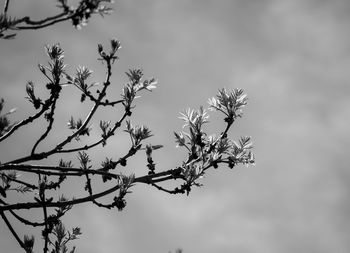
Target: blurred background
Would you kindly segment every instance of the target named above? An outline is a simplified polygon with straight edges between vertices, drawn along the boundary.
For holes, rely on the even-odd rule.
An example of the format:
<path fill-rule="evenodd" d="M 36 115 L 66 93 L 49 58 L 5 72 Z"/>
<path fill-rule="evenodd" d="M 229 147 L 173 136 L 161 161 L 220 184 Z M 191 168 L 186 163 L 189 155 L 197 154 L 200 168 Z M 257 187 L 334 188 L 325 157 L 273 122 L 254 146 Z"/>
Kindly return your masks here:
<path fill-rule="evenodd" d="M 148 142 L 166 146 L 153 154 L 159 171 L 178 166 L 187 154 L 175 146 L 173 131 L 181 130 L 182 122 L 178 118 L 179 112 L 189 107 L 206 106 L 208 98 L 214 96 L 220 88 L 243 88 L 250 99 L 243 118 L 236 122 L 230 133 L 234 139 L 242 135 L 252 136 L 256 157 L 256 167 L 239 166 L 233 170 L 223 167 L 209 172 L 202 182 L 205 187 L 193 189 L 189 196 L 172 196 L 143 185 L 134 187 L 127 197 L 127 206 L 124 211 L 106 210 L 87 204 L 74 207 L 64 220 L 67 227 L 80 226 L 84 235 L 70 245 L 77 245 L 77 252 L 122 253 L 150 252 L 165 253 L 181 247 L 185 253 L 223 253 L 336 252 L 350 252 L 350 172 L 348 166 L 350 137 L 347 129 L 350 119 L 350 28 L 350 2 L 346 0 L 325 1 L 321 0 L 220 0 L 216 1 L 198 0 L 187 1 L 153 0 L 118 0 L 113 6 L 115 10 L 113 14 L 104 18 L 94 16 L 85 28 L 78 31 L 67 22 L 37 31 L 19 32 L 15 40 L 0 41 L 0 96 L 7 100 L 5 109 L 17 108 L 12 120 L 20 120 L 34 111 L 25 99 L 25 84 L 29 79 L 35 83 L 38 94 L 45 94 L 45 81 L 37 67 L 38 63 L 47 63 L 44 45 L 59 42 L 65 51 L 68 72 L 74 74 L 76 66 L 83 65 L 94 70 L 92 81 L 103 82 L 105 69 L 97 60 L 97 43 L 108 45 L 109 38 L 118 38 L 121 42 L 120 61 L 114 65 L 110 98 L 119 98 L 122 86 L 127 80 L 124 72 L 131 68 L 143 68 L 146 77 L 158 78 L 158 88 L 151 93 L 145 92 L 137 101 L 131 123 L 149 125 L 154 135 Z M 83 118 L 89 110 L 79 103 L 79 95 L 73 88 L 67 87 L 62 95 L 55 131 L 39 149 L 49 148 L 70 133 L 65 124 L 71 116 Z M 4 162 L 28 154 L 31 145 L 45 127 L 44 121 L 39 122 L 19 132 L 0 146 L 0 161 Z M 38 0 L 24 1 L 12 0 L 9 9 L 9 14 L 20 17 L 26 15 L 39 19 L 57 13 L 55 2 Z M 128 150 L 129 140 L 121 131 L 105 147 L 89 153 L 98 166 L 105 156 L 117 158 Z M 2 220 L 0 226 L 0 252 L 21 252 L 19 247 Z M 140 153 L 125 171 L 142 175 L 147 173 L 145 155 Z M 113 119 L 121 113 L 116 110 L 101 110 L 90 139 L 81 140 L 88 143 L 98 138 L 98 119 Z M 213 112 L 207 129 L 209 133 L 220 133 L 223 127 L 222 116 Z M 70 196 L 82 194 L 66 184 L 64 189 Z M 36 253 L 43 250 L 38 234 Z M 20 231 L 30 234 L 31 229 L 15 226 Z M 58 162 L 58 156 L 43 163 Z"/>

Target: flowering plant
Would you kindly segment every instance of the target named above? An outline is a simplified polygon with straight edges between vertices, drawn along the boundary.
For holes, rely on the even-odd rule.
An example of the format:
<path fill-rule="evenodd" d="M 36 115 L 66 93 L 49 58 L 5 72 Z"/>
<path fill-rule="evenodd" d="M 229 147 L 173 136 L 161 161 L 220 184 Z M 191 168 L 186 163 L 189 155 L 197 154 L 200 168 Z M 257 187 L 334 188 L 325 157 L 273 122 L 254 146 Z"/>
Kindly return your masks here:
<path fill-rule="evenodd" d="M 15 108 L 4 113 L 4 100 L 0 99 L 0 144 L 10 138 L 16 131 L 23 130 L 24 126 L 35 123 L 42 117 L 46 125 L 40 135 L 32 144 L 30 152 L 13 160 L 0 162 L 0 216 L 22 249 L 27 253 L 33 252 L 35 240 L 33 235 L 20 235 L 13 225 L 14 221 L 41 230 L 44 245 L 43 253 L 68 253 L 68 243 L 78 238 L 81 234 L 80 227 L 67 229 L 62 222 L 62 218 L 74 205 L 89 202 L 102 208 L 122 210 L 126 207 L 126 197 L 130 192 L 130 188 L 137 184 L 146 184 L 159 190 L 171 194 L 189 194 L 194 186 L 201 186 L 201 180 L 211 168 L 217 169 L 222 164 L 232 169 L 239 164 L 254 164 L 251 137 L 242 137 L 237 141 L 230 140 L 228 134 L 236 119 L 240 118 L 248 100 L 242 89 L 227 90 L 221 89 L 216 97 L 209 99 L 209 108 L 188 109 L 180 113 L 180 119 L 184 121 L 183 131 L 174 132 L 177 147 L 185 149 L 187 154 L 177 167 L 164 170 L 157 168 L 153 158 L 153 152 L 163 147 L 159 144 L 145 144 L 144 140 L 153 136 L 150 129 L 143 125 L 135 125 L 131 123 L 132 112 L 135 108 L 135 100 L 145 91 L 155 90 L 157 82 L 155 78 L 145 79 L 141 69 L 131 69 L 126 73 L 127 81 L 121 89 L 120 97 L 111 99 L 107 95 L 112 82 L 111 78 L 113 64 L 119 60 L 118 53 L 121 47 L 119 40 L 111 39 L 108 51 L 100 43 L 97 47 L 98 59 L 106 68 L 105 80 L 99 83 L 89 81 L 94 72 L 83 66 L 77 67 L 74 74 L 70 74 L 65 63 L 64 52 L 59 44 L 48 45 L 45 49 L 50 62 L 45 65 L 39 64 L 38 67 L 45 79 L 48 94 L 46 98 L 37 96 L 33 81 L 28 81 L 25 88 L 28 101 L 36 111 L 31 115 L 18 122 L 11 122 L 10 117 Z M 4 14 L 0 14 L 0 38 L 9 39 L 15 34 L 4 34 L 11 30 L 37 29 L 70 19 L 78 27 L 85 24 L 93 13 L 108 14 L 111 9 L 101 4 L 109 0 L 81 0 L 78 7 L 69 7 L 66 0 L 58 0 L 62 13 L 39 21 L 34 21 L 28 17 L 19 19 L 11 18 L 7 15 L 9 0 L 5 0 Z M 88 106 L 86 102 L 90 101 L 92 105 L 87 115 L 78 119 L 67 115 L 67 126 L 71 133 L 64 137 L 50 148 L 39 151 L 40 146 L 55 129 L 57 111 L 60 107 L 59 101 L 63 95 L 62 91 L 68 87 L 76 88 L 80 95 L 78 99 L 84 106 Z M 107 143 L 122 127 L 130 139 L 130 146 L 126 153 L 117 157 L 105 157 L 97 167 L 93 165 L 89 153 L 97 147 L 105 147 Z M 88 142 L 92 128 L 92 121 L 100 107 L 109 107 L 122 112 L 120 117 L 99 121 L 100 136 L 96 141 Z M 119 171 L 120 167 L 124 167 L 135 154 L 143 151 L 146 155 L 147 173 L 137 177 L 133 171 L 127 176 Z M 209 135 L 202 126 L 209 123 L 209 111 L 216 111 L 224 115 L 225 128 L 219 134 Z M 75 198 L 76 191 L 65 197 L 61 189 L 71 183 L 73 178 L 81 178 L 84 183 L 83 191 L 86 196 Z M 72 161 L 60 159 L 57 164 L 45 163 L 47 158 L 66 154 L 74 154 L 79 165 L 75 166 Z M 27 217 L 24 210 L 42 209 L 42 220 L 38 221 Z M 168 188 L 166 182 L 175 181 L 179 184 L 173 188 Z M 16 194 L 24 195 L 27 201 L 19 202 Z M 112 195 L 110 201 L 100 199 Z M 74 246 L 69 253 L 74 253 Z"/>

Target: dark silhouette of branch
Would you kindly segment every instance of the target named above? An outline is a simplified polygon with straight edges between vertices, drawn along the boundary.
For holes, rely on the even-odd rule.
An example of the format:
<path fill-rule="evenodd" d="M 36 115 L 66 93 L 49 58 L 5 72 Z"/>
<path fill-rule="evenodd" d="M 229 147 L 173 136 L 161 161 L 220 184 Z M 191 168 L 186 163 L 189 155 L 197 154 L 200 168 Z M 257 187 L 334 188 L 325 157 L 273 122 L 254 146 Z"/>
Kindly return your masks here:
<path fill-rule="evenodd" d="M 68 0 L 58 0 L 58 5 L 56 6 L 60 9 L 60 13 L 55 15 L 38 20 L 33 20 L 31 17 L 27 16 L 20 18 L 13 18 L 8 15 L 8 11 L 10 3 L 10 0 L 6 0 L 4 6 L 3 12 L 0 16 L 0 38 L 7 39 L 11 39 L 15 37 L 17 33 L 8 33 L 9 31 L 30 30 L 35 30 L 40 29 L 51 26 L 55 24 L 70 20 L 77 29 L 86 24 L 93 14 L 99 14 L 103 16 L 111 13 L 112 9 L 103 3 L 110 3 L 110 0 L 81 0 L 77 7 L 67 5 Z"/>
<path fill-rule="evenodd" d="M 4 13 L 7 13 L 8 9 L 9 3 L 10 0 L 5 0 L 4 9 Z"/>
<path fill-rule="evenodd" d="M 108 52 L 98 44 L 98 58 L 106 67 L 106 74 L 103 82 L 98 86 L 88 80 L 93 72 L 85 67 L 79 67 L 74 75 L 69 74 L 64 63 L 64 53 L 59 44 L 45 46 L 49 61 L 48 66 L 38 65 L 39 69 L 47 80 L 46 88 L 49 94 L 46 98 L 40 98 L 35 93 L 35 84 L 30 81 L 26 84 L 27 99 L 37 112 L 17 123 L 10 123 L 10 115 L 14 110 L 2 114 L 5 100 L 0 100 L 0 143 L 9 138 L 17 131 L 41 118 L 45 118 L 47 126 L 31 146 L 30 152 L 11 161 L 0 161 L 0 215 L 19 244 L 28 253 L 33 251 L 34 237 L 25 236 L 21 239 L 4 213 L 10 214 L 20 223 L 36 228 L 41 227 L 44 244 L 43 252 L 67 252 L 67 243 L 78 238 L 81 232 L 79 227 L 69 231 L 63 225 L 61 219 L 74 205 L 91 202 L 93 204 L 107 209 L 116 208 L 120 211 L 126 207 L 126 198 L 135 184 L 145 184 L 167 194 L 189 194 L 193 187 L 202 186 L 201 179 L 209 169 L 215 169 L 222 165 L 232 168 L 239 164 L 254 164 L 254 156 L 250 137 L 242 137 L 237 141 L 231 140 L 228 135 L 236 120 L 242 116 L 242 110 L 247 104 L 247 98 L 242 89 L 219 90 L 217 96 L 210 99 L 208 110 L 201 107 L 197 110 L 189 109 L 180 113 L 184 124 L 184 131 L 174 132 L 176 145 L 186 150 L 187 154 L 176 168 L 162 170 L 156 166 L 152 155 L 163 146 L 143 143 L 153 135 L 149 128 L 143 125 L 135 125 L 131 123 L 132 113 L 135 109 L 135 99 L 144 91 L 151 91 L 157 87 L 155 78 L 144 79 L 142 69 L 130 69 L 126 72 L 127 82 L 122 88 L 121 97 L 111 99 L 107 96 L 111 82 L 113 64 L 119 59 L 117 53 L 121 47 L 119 40 L 111 39 Z M 76 9 L 69 8 L 66 0 L 58 0 L 64 13 L 38 21 L 34 21 L 27 17 L 11 21 L 7 16 L 9 0 L 4 5 L 4 15 L 0 17 L 0 33 L 13 29 L 37 29 L 63 20 L 76 18 L 87 19 L 100 8 L 103 1 L 94 0 L 82 0 Z M 60 109 L 61 90 L 67 88 L 76 89 L 81 97 L 78 97 L 83 107 L 87 98 L 92 104 L 89 113 L 82 119 L 75 119 L 71 115 L 67 126 L 72 132 L 46 150 L 39 151 L 39 146 L 46 141 L 49 134 L 55 133 L 57 121 L 56 116 Z M 113 157 L 102 160 L 99 166 L 92 162 L 88 153 L 98 147 L 104 148 L 109 141 L 121 127 L 130 138 L 130 145 L 124 154 L 117 154 Z M 112 107 L 123 114 L 117 119 L 101 120 L 99 126 L 100 138 L 87 145 L 91 127 L 91 122 L 96 117 L 98 108 Z M 145 151 L 145 173 L 135 176 L 131 167 L 129 176 L 118 172 L 121 167 L 128 166 L 128 161 L 138 153 Z M 205 132 L 203 126 L 208 123 L 209 111 L 215 111 L 224 115 L 225 127 L 215 135 L 210 135 Z M 60 188 L 69 186 L 72 178 L 80 178 L 85 185 L 81 191 L 86 193 L 82 197 L 76 198 L 75 193 L 67 197 L 60 194 Z M 60 154 L 76 154 L 79 165 L 75 166 L 69 161 L 60 160 L 58 164 L 45 164 L 47 158 Z M 33 220 L 17 213 L 38 208 L 42 209 L 42 221 Z M 26 196 L 25 202 L 11 201 L 8 191 Z M 178 185 L 170 189 L 167 183 L 171 181 Z M 105 188 L 96 193 L 96 183 Z M 42 164 L 33 164 L 40 160 Z"/>
<path fill-rule="evenodd" d="M 3 211 L 0 210 L 0 214 L 5 223 L 8 227 L 12 234 L 15 238 L 19 245 L 25 250 L 26 250 L 26 248 L 22 240 L 21 240 L 16 232 L 9 221 L 8 220 L 6 216 Z"/>

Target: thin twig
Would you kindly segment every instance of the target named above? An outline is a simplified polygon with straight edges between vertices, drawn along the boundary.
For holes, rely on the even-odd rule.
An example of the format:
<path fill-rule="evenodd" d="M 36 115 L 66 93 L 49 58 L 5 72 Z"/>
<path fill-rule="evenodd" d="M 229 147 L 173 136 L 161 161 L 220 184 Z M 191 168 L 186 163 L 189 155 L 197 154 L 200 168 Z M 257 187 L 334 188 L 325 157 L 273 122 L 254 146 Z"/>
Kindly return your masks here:
<path fill-rule="evenodd" d="M 46 203 L 46 207 L 62 207 L 70 205 L 74 205 L 83 203 L 91 201 L 102 197 L 112 193 L 120 188 L 120 184 L 117 185 L 99 193 L 94 194 L 90 196 L 80 198 L 67 201 L 56 202 L 52 202 Z M 165 171 L 151 175 L 143 176 L 134 179 L 133 183 L 145 183 L 147 184 L 153 180 L 154 178 L 161 177 L 168 175 L 172 175 L 173 180 L 174 179 L 183 177 L 180 174 L 181 168 Z M 18 210 L 22 209 L 41 208 L 42 206 L 39 202 L 28 202 L 26 203 L 19 203 L 10 205 L 2 206 L 1 205 L 0 210 L 4 211 L 9 210 Z M 115 176 L 117 175 L 111 174 Z"/>
<path fill-rule="evenodd" d="M 35 150 L 39 144 L 41 142 L 45 139 L 50 131 L 51 131 L 54 120 L 54 112 L 56 107 L 56 103 L 58 98 L 58 95 L 56 95 L 51 105 L 51 111 L 49 113 L 50 117 L 49 119 L 49 123 L 46 130 L 42 135 L 37 141 L 34 145 L 31 152 L 32 156 L 35 152 Z"/>
<path fill-rule="evenodd" d="M 21 222 L 27 225 L 30 225 L 34 227 L 39 226 L 43 226 L 44 224 L 45 223 L 32 222 L 22 217 L 17 214 L 12 210 L 9 210 L 10 213 L 17 219 Z M 4 201 L 0 199 L 0 203 L 4 205 L 8 205 L 9 204 Z"/>
<path fill-rule="evenodd" d="M 18 23 L 23 23 L 23 22 L 30 25 L 40 25 L 50 21 L 58 19 L 68 14 L 66 12 L 62 12 L 62 13 L 49 17 L 48 17 L 44 19 L 35 21 L 36 20 L 31 20 L 29 16 L 23 17 L 23 18 L 19 20 L 20 22 Z"/>
<path fill-rule="evenodd" d="M 5 215 L 3 211 L 0 210 L 0 214 L 2 218 L 5 222 L 12 234 L 20 245 L 24 250 L 27 250 L 25 246 L 23 241 L 19 238 L 18 234 L 16 233 L 14 229 Z"/>
<path fill-rule="evenodd" d="M 26 225 L 29 225 L 35 227 L 40 226 L 44 226 L 45 224 L 45 222 L 40 222 L 42 223 L 36 222 L 32 222 L 26 219 L 25 219 L 17 214 L 12 210 L 9 210 L 12 215 L 18 220 Z"/>
<path fill-rule="evenodd" d="M 16 26 L 15 29 L 18 30 L 34 30 L 44 28 L 55 24 L 61 22 L 68 20 L 73 16 L 75 16 L 73 15 L 71 16 L 70 16 L 54 20 L 48 23 L 43 24 L 39 25 L 25 26 Z"/>
<path fill-rule="evenodd" d="M 91 109 L 88 115 L 83 123 L 79 129 L 71 135 L 66 138 L 65 140 L 60 143 L 52 150 L 47 153 L 51 154 L 49 153 L 55 153 L 56 151 L 61 149 L 74 138 L 80 134 L 87 126 L 99 106 L 99 103 L 103 98 L 106 94 L 106 90 L 110 83 L 110 78 L 112 74 L 111 71 L 111 64 L 110 60 L 107 61 L 107 75 L 105 83 L 104 81 L 104 86 L 101 92 L 100 93 L 99 97 L 92 108 Z"/>
<path fill-rule="evenodd" d="M 42 191 L 41 202 L 43 210 L 44 218 L 44 226 L 45 226 L 43 235 L 44 237 L 44 253 L 47 253 L 48 249 L 49 232 L 48 229 L 48 222 L 47 209 L 46 204 L 45 191 L 45 187 Z"/>
<path fill-rule="evenodd" d="M 6 16 L 7 13 L 10 0 L 5 0 L 4 9 L 4 13 Z"/>
<path fill-rule="evenodd" d="M 12 134 L 19 128 L 27 124 L 32 122 L 36 119 L 40 117 L 45 111 L 49 109 L 49 107 L 45 106 L 43 106 L 41 110 L 35 114 L 31 116 L 30 116 L 26 119 L 19 122 L 13 126 L 10 130 L 0 137 L 0 142 L 4 140 L 10 136 Z M 47 99 L 50 100 L 50 99 L 51 98 Z"/>
<path fill-rule="evenodd" d="M 117 128 L 119 128 L 126 117 L 127 116 L 127 112 L 124 112 L 124 113 L 120 120 L 117 121 L 112 129 L 111 129 L 106 138 L 102 138 L 96 142 L 92 144 L 83 146 L 78 148 L 69 149 L 61 150 L 56 151 L 56 153 L 72 153 L 84 150 L 87 150 L 104 143 L 113 135 Z"/>
<path fill-rule="evenodd" d="M 36 154 L 32 154 L 22 158 L 9 162 L 7 163 L 21 163 L 33 160 L 40 160 L 57 153 L 60 150 L 67 144 L 71 142 L 71 140 L 77 136 L 85 129 L 95 113 L 100 104 L 99 104 L 106 94 L 107 87 L 110 85 L 110 78 L 112 74 L 111 69 L 111 60 L 106 60 L 107 64 L 107 72 L 106 81 L 104 82 L 104 86 L 97 100 L 84 121 L 80 128 L 75 132 L 69 136 L 63 141 L 56 145 L 56 147 L 49 151 Z M 19 124 L 13 127 L 10 131 L 0 138 L 0 142 L 14 132 L 20 126 L 27 124 L 29 122 L 34 120 L 29 118 Z M 42 108 L 42 112 L 39 116 L 38 113 L 35 118 L 37 118 L 44 112 Z"/>

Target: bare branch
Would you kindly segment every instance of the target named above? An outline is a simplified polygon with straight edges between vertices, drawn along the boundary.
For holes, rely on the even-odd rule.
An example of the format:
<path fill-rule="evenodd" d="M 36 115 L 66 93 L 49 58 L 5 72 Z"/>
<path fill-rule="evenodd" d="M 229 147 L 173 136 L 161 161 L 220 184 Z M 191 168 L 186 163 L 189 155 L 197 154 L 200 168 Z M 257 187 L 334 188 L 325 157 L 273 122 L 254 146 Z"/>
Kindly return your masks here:
<path fill-rule="evenodd" d="M 4 10 L 5 16 L 8 10 L 10 0 L 5 0 L 4 9 Z"/>
<path fill-rule="evenodd" d="M 0 210 L 0 214 L 5 223 L 20 246 L 26 251 L 27 251 L 27 250 L 23 242 L 19 237 L 18 235 L 5 215 L 2 210 Z"/>

